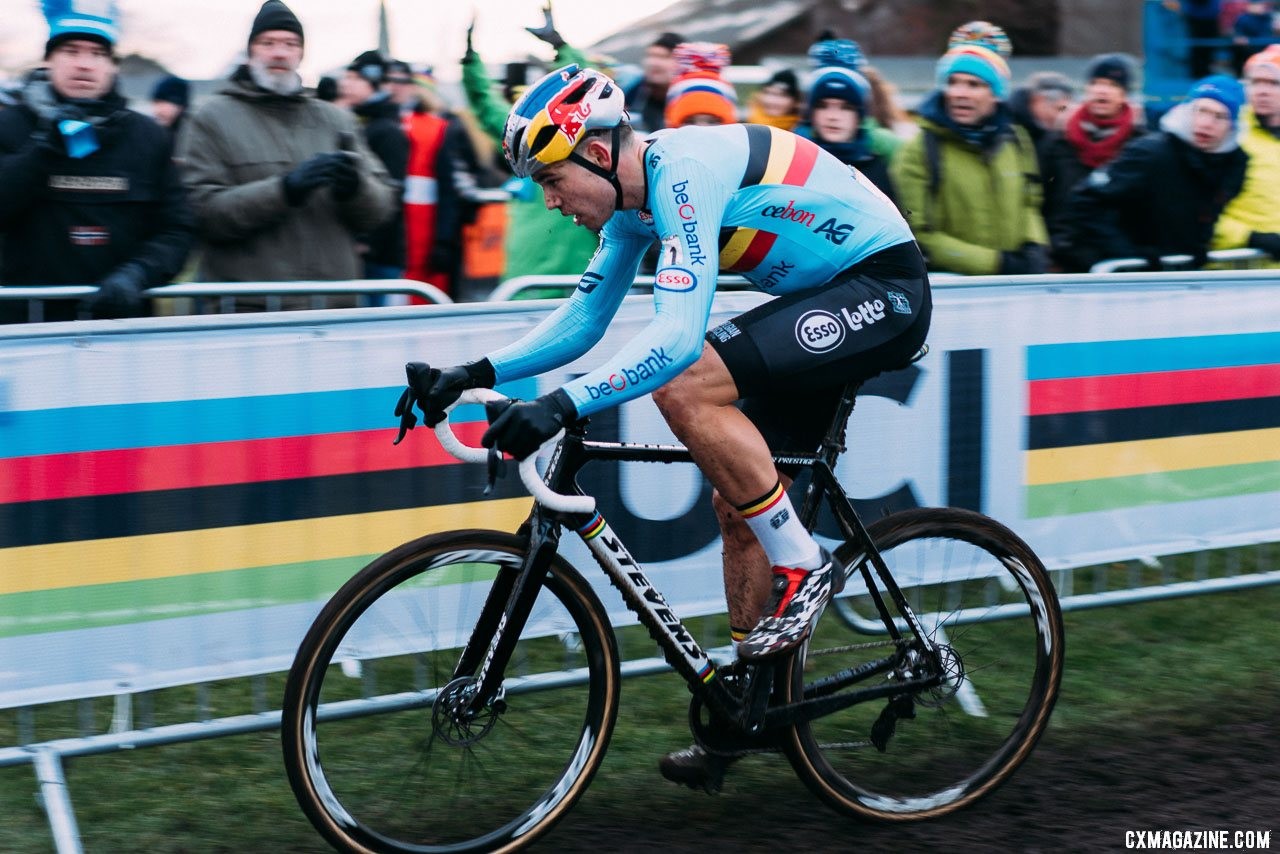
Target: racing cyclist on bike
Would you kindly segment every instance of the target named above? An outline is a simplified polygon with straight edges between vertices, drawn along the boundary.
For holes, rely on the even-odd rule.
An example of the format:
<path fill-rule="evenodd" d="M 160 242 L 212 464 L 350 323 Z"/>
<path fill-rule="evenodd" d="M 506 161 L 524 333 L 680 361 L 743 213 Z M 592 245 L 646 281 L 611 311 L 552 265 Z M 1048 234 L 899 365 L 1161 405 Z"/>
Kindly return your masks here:
<path fill-rule="evenodd" d="M 543 189 L 546 206 L 601 234 L 599 247 L 571 297 L 528 335 L 474 363 L 441 369 L 410 362 L 407 405 L 416 400 L 431 427 L 464 390 L 532 376 L 574 361 L 600 340 L 634 280 L 641 257 L 655 241 L 660 243 L 652 322 L 606 364 L 532 401 L 512 403 L 488 428 L 482 443 L 523 459 L 572 420 L 650 393 L 669 426 L 714 487 L 713 504 L 723 534 L 726 599 L 740 658 L 752 660 L 788 651 L 804 640 L 842 571 L 801 524 L 785 491 L 791 480 L 774 466 L 771 452 L 814 451 L 832 417 L 843 385 L 904 364 L 924 344 L 932 305 L 924 262 L 902 214 L 867 179 L 808 140 L 772 127 L 740 124 L 662 131 L 642 140 L 630 127 L 621 89 L 604 73 L 571 65 L 544 76 L 515 103 L 506 122 L 503 149 L 517 177 L 531 176 Z M 737 272 L 775 298 L 706 332 L 719 271 Z M 664 759 L 663 775 L 691 784 L 706 756 L 696 747 Z"/>

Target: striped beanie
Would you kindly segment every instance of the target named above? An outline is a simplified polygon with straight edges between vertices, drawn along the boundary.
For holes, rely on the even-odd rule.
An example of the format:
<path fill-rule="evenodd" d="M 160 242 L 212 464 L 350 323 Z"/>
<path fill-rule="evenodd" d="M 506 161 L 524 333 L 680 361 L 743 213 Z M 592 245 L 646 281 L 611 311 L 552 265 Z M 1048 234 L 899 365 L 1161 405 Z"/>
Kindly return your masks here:
<path fill-rule="evenodd" d="M 994 51 L 975 43 L 962 43 L 950 49 L 939 60 L 936 70 L 936 81 L 939 89 L 945 88 L 950 75 L 960 73 L 973 75 L 989 85 L 996 98 L 1001 101 L 1007 99 L 1011 80 L 1011 72 L 1003 57 Z"/>
<path fill-rule="evenodd" d="M 678 75 L 668 87 L 664 120 L 667 127 L 678 127 L 686 123 L 691 116 L 703 114 L 714 116 L 726 125 L 738 121 L 737 110 L 738 101 L 735 88 L 721 77 L 720 71 L 728 65 L 730 57 L 728 48 L 722 44 L 699 42 L 678 44 L 673 54 L 678 68 Z"/>
<path fill-rule="evenodd" d="M 963 44 L 976 44 L 989 49 L 1006 59 L 1012 55 L 1012 43 L 1005 31 L 999 26 L 986 21 L 976 20 L 961 25 L 952 32 L 948 40 L 948 51 Z"/>
<path fill-rule="evenodd" d="M 113 50 L 119 36 L 117 21 L 119 16 L 116 0 L 42 0 L 42 10 L 50 28 L 45 50 L 46 59 L 60 43 L 74 39 L 83 39 L 98 42 Z"/>

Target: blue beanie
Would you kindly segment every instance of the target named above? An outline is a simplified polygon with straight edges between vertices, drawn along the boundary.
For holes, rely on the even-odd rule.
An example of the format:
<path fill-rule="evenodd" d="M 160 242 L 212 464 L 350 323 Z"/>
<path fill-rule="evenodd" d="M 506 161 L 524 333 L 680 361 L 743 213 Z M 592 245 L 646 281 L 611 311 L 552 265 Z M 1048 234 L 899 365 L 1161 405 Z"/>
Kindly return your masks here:
<path fill-rule="evenodd" d="M 160 80 L 152 90 L 151 100 L 168 102 L 186 108 L 189 104 L 189 85 L 185 79 L 170 75 Z"/>
<path fill-rule="evenodd" d="M 961 73 L 973 75 L 989 85 L 998 100 L 1004 101 L 1008 96 L 1011 74 L 1007 63 L 997 52 L 976 43 L 962 43 L 948 50 L 937 63 L 936 78 L 938 89 L 944 89 L 951 74 Z"/>
<path fill-rule="evenodd" d="M 1222 104 L 1228 110 L 1233 126 L 1237 121 L 1238 114 L 1245 100 L 1244 89 L 1236 79 L 1220 74 L 1203 78 L 1194 84 L 1187 95 L 1187 103 L 1202 98 L 1212 99 Z"/>
<path fill-rule="evenodd" d="M 831 66 L 840 66 L 860 70 L 868 64 L 866 58 L 857 42 L 847 39 L 825 39 L 814 43 L 808 50 L 808 55 L 811 67 L 816 69 Z"/>
<path fill-rule="evenodd" d="M 826 67 L 817 70 L 810 82 L 808 90 L 808 104 L 811 111 L 820 100 L 830 98 L 842 100 L 853 104 L 861 115 L 867 113 L 871 98 L 871 86 L 863 75 L 853 69 L 844 67 Z"/>
<path fill-rule="evenodd" d="M 74 39 L 84 39 L 98 42 L 113 50 L 118 38 L 118 8 L 115 0 L 42 0 L 42 9 L 50 28 L 49 38 L 46 44 L 45 53 L 46 58 L 62 42 Z"/>

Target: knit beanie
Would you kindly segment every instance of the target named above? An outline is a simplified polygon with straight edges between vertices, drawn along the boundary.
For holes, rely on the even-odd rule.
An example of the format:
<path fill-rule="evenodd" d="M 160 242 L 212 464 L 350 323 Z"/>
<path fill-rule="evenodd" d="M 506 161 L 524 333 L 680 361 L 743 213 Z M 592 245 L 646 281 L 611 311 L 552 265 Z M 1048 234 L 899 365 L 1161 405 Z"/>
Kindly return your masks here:
<path fill-rule="evenodd" d="M 811 111 L 822 99 L 837 99 L 845 101 L 853 105 L 861 116 L 869 111 L 872 95 L 870 84 L 863 75 L 851 68 L 833 67 L 819 68 L 809 84 L 807 102 Z"/>
<path fill-rule="evenodd" d="M 160 80 L 153 89 L 151 96 L 151 101 L 162 101 L 175 104 L 186 109 L 189 103 L 189 84 L 184 79 L 171 75 Z"/>
<path fill-rule="evenodd" d="M 1243 67 L 1245 79 L 1250 78 L 1257 70 L 1268 69 L 1273 79 L 1280 79 L 1280 44 L 1272 44 L 1249 58 L 1245 63 Z"/>
<path fill-rule="evenodd" d="M 787 96 L 797 100 L 800 98 L 800 93 L 799 82 L 795 72 L 788 68 L 784 68 L 775 73 L 763 84 L 762 88 L 778 85 L 783 88 Z"/>
<path fill-rule="evenodd" d="M 737 122 L 737 98 L 735 88 L 721 77 L 720 71 L 728 65 L 730 56 L 727 46 L 711 42 L 681 43 L 673 52 L 680 72 L 668 88 L 665 115 L 666 127 L 681 127 L 692 115 L 705 114 L 715 116 L 724 124 Z"/>
<path fill-rule="evenodd" d="M 1220 74 L 1206 77 L 1196 82 L 1189 91 L 1186 99 L 1187 103 L 1203 98 L 1215 100 L 1224 106 L 1228 110 L 1232 124 L 1236 123 L 1240 109 L 1245 101 L 1244 89 L 1236 79 Z"/>
<path fill-rule="evenodd" d="M 288 31 L 296 34 L 300 39 L 304 38 L 302 25 L 294 13 L 280 0 L 266 0 L 253 22 L 248 40 L 250 44 L 259 34 L 269 31 Z"/>
<path fill-rule="evenodd" d="M 999 26 L 986 21 L 977 20 L 969 22 L 958 27 L 952 32 L 948 40 L 948 51 L 963 44 L 975 44 L 985 47 L 1006 59 L 1012 55 L 1012 44 L 1006 32 Z"/>
<path fill-rule="evenodd" d="M 1087 84 L 1096 79 L 1105 79 L 1115 83 L 1127 92 L 1131 91 L 1133 84 L 1133 62 L 1123 54 L 1110 53 L 1100 55 L 1092 59 L 1085 72 L 1084 79 Z"/>
<path fill-rule="evenodd" d="M 944 89 L 951 74 L 960 73 L 973 75 L 989 85 L 997 100 L 1003 101 L 1007 98 L 1011 77 L 1009 66 L 999 54 L 988 48 L 975 43 L 964 43 L 952 48 L 938 60 L 936 71 L 936 81 L 939 89 Z"/>
<path fill-rule="evenodd" d="M 807 49 L 811 67 L 816 69 L 834 66 L 844 67 L 860 71 L 869 63 L 857 42 L 847 39 L 825 39 L 816 42 Z"/>
<path fill-rule="evenodd" d="M 45 48 L 46 59 L 59 44 L 74 39 L 80 39 L 98 42 L 113 51 L 118 38 L 118 10 L 115 0 L 43 0 L 42 9 L 50 28 L 49 35 Z"/>
<path fill-rule="evenodd" d="M 346 70 L 354 72 L 372 85 L 376 90 L 386 76 L 387 62 L 377 50 L 369 50 L 360 54 L 348 65 Z"/>

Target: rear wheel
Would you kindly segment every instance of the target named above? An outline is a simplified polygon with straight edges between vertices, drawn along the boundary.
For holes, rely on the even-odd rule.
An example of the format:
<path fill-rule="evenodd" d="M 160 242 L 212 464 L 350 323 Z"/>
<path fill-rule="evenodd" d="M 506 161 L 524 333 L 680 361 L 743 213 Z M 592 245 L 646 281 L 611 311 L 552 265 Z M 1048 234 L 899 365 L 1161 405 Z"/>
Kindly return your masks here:
<path fill-rule="evenodd" d="M 881 518 L 867 529 L 927 636 L 941 654 L 935 662 L 910 650 L 911 634 L 899 618 L 904 644 L 891 641 L 857 567 L 867 558 L 847 543 L 836 555 L 850 568 L 845 590 L 822 615 L 804 649 L 791 659 L 789 685 L 793 701 L 828 692 L 832 677 L 843 679 L 857 665 L 891 656 L 901 648 L 906 660 L 893 670 L 840 689 L 846 691 L 894 684 L 927 672 L 941 675 L 940 685 L 856 704 L 796 727 L 787 740 L 788 755 L 801 778 L 835 809 L 878 820 L 913 820 L 940 816 L 969 804 L 1003 782 L 1028 755 L 1047 724 L 1061 682 L 1064 642 L 1058 601 L 1043 565 L 1027 545 L 1007 528 L 980 514 L 958 509 L 916 509 Z"/>
<path fill-rule="evenodd" d="M 585 580 L 563 558 L 554 558 L 505 675 L 501 694 L 475 712 L 466 711 L 477 668 L 454 672 L 491 589 L 511 579 L 524 560 L 525 540 L 512 535 L 488 531 L 463 531 L 423 537 L 375 560 L 350 580 L 323 609 L 299 649 L 287 683 L 283 706 L 282 743 L 290 782 L 302 808 L 318 830 L 341 851 L 438 852 L 516 850 L 541 835 L 578 800 L 602 760 L 618 711 L 619 667 L 615 642 L 604 608 Z"/>

